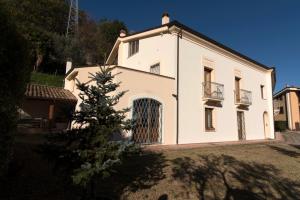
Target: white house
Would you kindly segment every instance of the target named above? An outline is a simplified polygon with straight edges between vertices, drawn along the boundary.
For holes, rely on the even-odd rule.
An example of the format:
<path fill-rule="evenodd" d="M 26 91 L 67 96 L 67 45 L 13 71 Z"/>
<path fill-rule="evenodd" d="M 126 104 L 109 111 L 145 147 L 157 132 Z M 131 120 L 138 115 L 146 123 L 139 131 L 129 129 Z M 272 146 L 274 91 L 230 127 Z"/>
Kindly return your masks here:
<path fill-rule="evenodd" d="M 122 30 L 105 64 L 117 66 L 115 72 L 121 72 L 115 79 L 122 82 L 120 90 L 129 90 L 119 103 L 118 108 L 131 107 L 128 117 L 136 119 L 136 126 L 129 136 L 135 141 L 141 143 L 181 144 L 266 139 L 274 139 L 272 93 L 275 82 L 275 69 L 266 66 L 176 21 L 169 22 L 169 16 L 165 13 L 162 18 L 162 25 L 128 35 Z M 65 88 L 71 91 L 77 97 L 79 92 L 74 86 L 74 77 L 83 82 L 88 80 L 88 73 L 98 71 L 98 66 L 92 67 L 75 67 L 68 71 L 65 80 Z"/>

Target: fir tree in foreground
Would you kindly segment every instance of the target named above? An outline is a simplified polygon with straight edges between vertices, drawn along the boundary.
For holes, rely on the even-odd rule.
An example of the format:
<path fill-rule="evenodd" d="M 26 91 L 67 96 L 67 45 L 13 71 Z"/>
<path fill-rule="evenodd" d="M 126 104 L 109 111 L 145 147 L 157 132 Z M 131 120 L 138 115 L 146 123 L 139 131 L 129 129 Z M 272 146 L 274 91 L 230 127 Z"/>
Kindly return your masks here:
<path fill-rule="evenodd" d="M 95 193 L 94 188 L 96 182 L 110 175 L 113 169 L 117 164 L 121 164 L 122 160 L 127 153 L 137 149 L 131 142 L 124 140 L 115 140 L 116 135 L 121 135 L 125 132 L 131 130 L 131 121 L 125 118 L 126 113 L 130 109 L 116 110 L 114 107 L 126 92 L 115 92 L 120 84 L 113 82 L 114 76 L 112 73 L 113 68 L 109 67 L 100 67 L 100 71 L 91 75 L 92 84 L 77 83 L 77 87 L 81 91 L 79 96 L 82 101 L 80 105 L 80 110 L 75 112 L 73 116 L 73 121 L 78 128 L 67 131 L 67 133 L 61 133 L 53 135 L 49 138 L 50 143 L 48 143 L 47 148 L 48 155 L 58 158 L 57 162 L 58 166 L 63 166 L 66 172 L 70 172 L 74 184 L 82 186 L 89 191 L 87 196 L 93 197 Z"/>

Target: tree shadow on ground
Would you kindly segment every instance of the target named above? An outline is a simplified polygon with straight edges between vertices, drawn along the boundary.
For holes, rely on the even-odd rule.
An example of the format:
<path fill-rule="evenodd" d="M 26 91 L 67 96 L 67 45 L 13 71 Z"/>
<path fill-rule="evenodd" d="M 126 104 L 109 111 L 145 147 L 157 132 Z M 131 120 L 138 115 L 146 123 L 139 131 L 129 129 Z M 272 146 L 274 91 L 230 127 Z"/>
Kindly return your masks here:
<path fill-rule="evenodd" d="M 80 188 L 71 184 L 70 179 L 66 179 L 67 175 L 52 170 L 56 166 L 37 151 L 44 140 L 40 141 L 41 136 L 25 136 L 20 138 L 19 138 L 15 145 L 14 160 L 10 173 L 5 182 L 0 182 L 0 199 L 27 199 L 36 200 L 41 199 L 45 200 L 56 199 L 73 199 L 71 200 L 81 199 L 82 191 Z M 146 189 L 151 187 L 165 177 L 163 170 L 166 165 L 165 158 L 162 153 L 147 152 L 143 151 L 133 155 L 128 156 L 122 164 L 115 168 L 115 173 L 110 177 L 103 180 L 99 178 L 99 182 L 97 185 L 97 194 L 99 194 L 99 199 L 120 199 L 126 191 L 133 192 L 142 189 Z M 38 137 L 38 141 L 34 139 Z"/>
<path fill-rule="evenodd" d="M 289 145 L 297 149 L 300 149 L 300 144 L 291 144 Z"/>
<path fill-rule="evenodd" d="M 101 197 L 101 199 L 120 199 L 121 197 L 126 199 L 126 193 L 135 192 L 139 190 L 146 189 L 150 188 L 155 185 L 161 180 L 165 178 L 164 168 L 166 167 L 166 160 L 163 154 L 154 152 L 143 151 L 136 155 L 130 156 L 119 166 L 115 169 L 116 173 L 106 179 L 105 179 L 97 184 L 97 196 Z"/>
<path fill-rule="evenodd" d="M 295 151 L 284 148 L 277 146 L 275 146 L 269 145 L 270 148 L 284 155 L 291 157 L 296 158 L 300 157 L 300 153 Z"/>
<path fill-rule="evenodd" d="M 237 199 L 242 200 L 279 199 L 298 199 L 300 194 L 300 183 L 280 176 L 280 171 L 272 165 L 250 162 L 240 161 L 233 157 L 225 155 L 218 156 L 214 155 L 199 155 L 198 159 L 194 160 L 188 157 L 178 158 L 172 161 L 174 165 L 173 172 L 174 178 L 181 181 L 188 192 L 188 188 L 193 187 L 197 190 L 199 199 L 217 199 L 232 200 Z"/>
<path fill-rule="evenodd" d="M 17 136 L 15 141 L 13 159 L 11 163 L 9 173 L 6 181 L 0 184 L 1 191 L 0 192 L 0 199 L 8 199 L 12 200 L 17 199 L 24 199 L 37 200 L 41 199 L 45 200 L 56 199 L 58 200 L 63 199 L 69 199 L 76 200 L 78 195 L 78 191 L 71 185 L 66 185 L 64 180 L 61 177 L 54 174 L 52 170 L 53 164 L 44 159 L 36 150 L 38 149 L 40 144 L 44 141 L 42 135 L 28 135 L 24 136 Z"/>

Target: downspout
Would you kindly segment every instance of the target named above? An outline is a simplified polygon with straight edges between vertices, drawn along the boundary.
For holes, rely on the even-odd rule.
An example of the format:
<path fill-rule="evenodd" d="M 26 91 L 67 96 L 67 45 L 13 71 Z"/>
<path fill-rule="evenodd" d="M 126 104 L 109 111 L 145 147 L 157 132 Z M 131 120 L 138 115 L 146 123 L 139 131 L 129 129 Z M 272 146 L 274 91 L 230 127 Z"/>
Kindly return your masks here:
<path fill-rule="evenodd" d="M 275 123 L 274 108 L 274 100 L 273 96 L 275 88 L 276 82 L 276 69 L 277 68 L 273 67 L 270 69 L 272 70 L 271 73 L 271 84 L 272 94 L 271 92 L 272 96 L 271 100 L 272 108 L 272 115 L 273 117 L 272 116 L 273 124 L 273 139 L 276 139 L 275 130 Z M 269 119 L 270 121 L 270 118 Z"/>
<path fill-rule="evenodd" d="M 182 39 L 182 30 L 181 28 L 177 34 L 177 75 L 176 73 L 177 77 L 176 76 L 177 84 L 176 82 L 177 86 L 177 93 L 176 95 L 177 99 L 176 112 L 177 110 L 176 119 L 176 144 L 179 144 L 179 42 L 181 37 Z"/>
<path fill-rule="evenodd" d="M 293 130 L 292 123 L 291 107 L 290 94 L 290 92 L 287 92 L 286 95 L 287 105 L 288 119 L 288 126 L 290 130 Z"/>
<path fill-rule="evenodd" d="M 286 94 L 281 95 L 284 97 L 284 101 L 285 111 L 286 123 L 285 123 L 287 128 L 289 128 L 289 125 L 288 118 L 289 120 L 288 111 L 287 105 L 288 107 L 287 102 L 287 98 Z"/>

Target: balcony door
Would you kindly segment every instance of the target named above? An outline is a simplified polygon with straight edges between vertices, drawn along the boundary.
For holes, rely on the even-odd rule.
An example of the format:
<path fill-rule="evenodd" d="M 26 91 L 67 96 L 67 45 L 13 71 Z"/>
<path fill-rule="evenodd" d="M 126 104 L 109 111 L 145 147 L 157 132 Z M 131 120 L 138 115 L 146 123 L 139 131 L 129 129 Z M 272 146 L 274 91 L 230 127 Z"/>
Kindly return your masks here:
<path fill-rule="evenodd" d="M 205 67 L 204 70 L 204 77 L 205 89 L 204 87 L 205 96 L 211 96 L 211 78 L 212 80 L 211 76 L 212 77 L 211 73 L 212 75 L 212 70 L 208 68 Z"/>
<path fill-rule="evenodd" d="M 240 102 L 240 78 L 236 77 L 235 78 L 235 94 L 236 102 Z"/>

